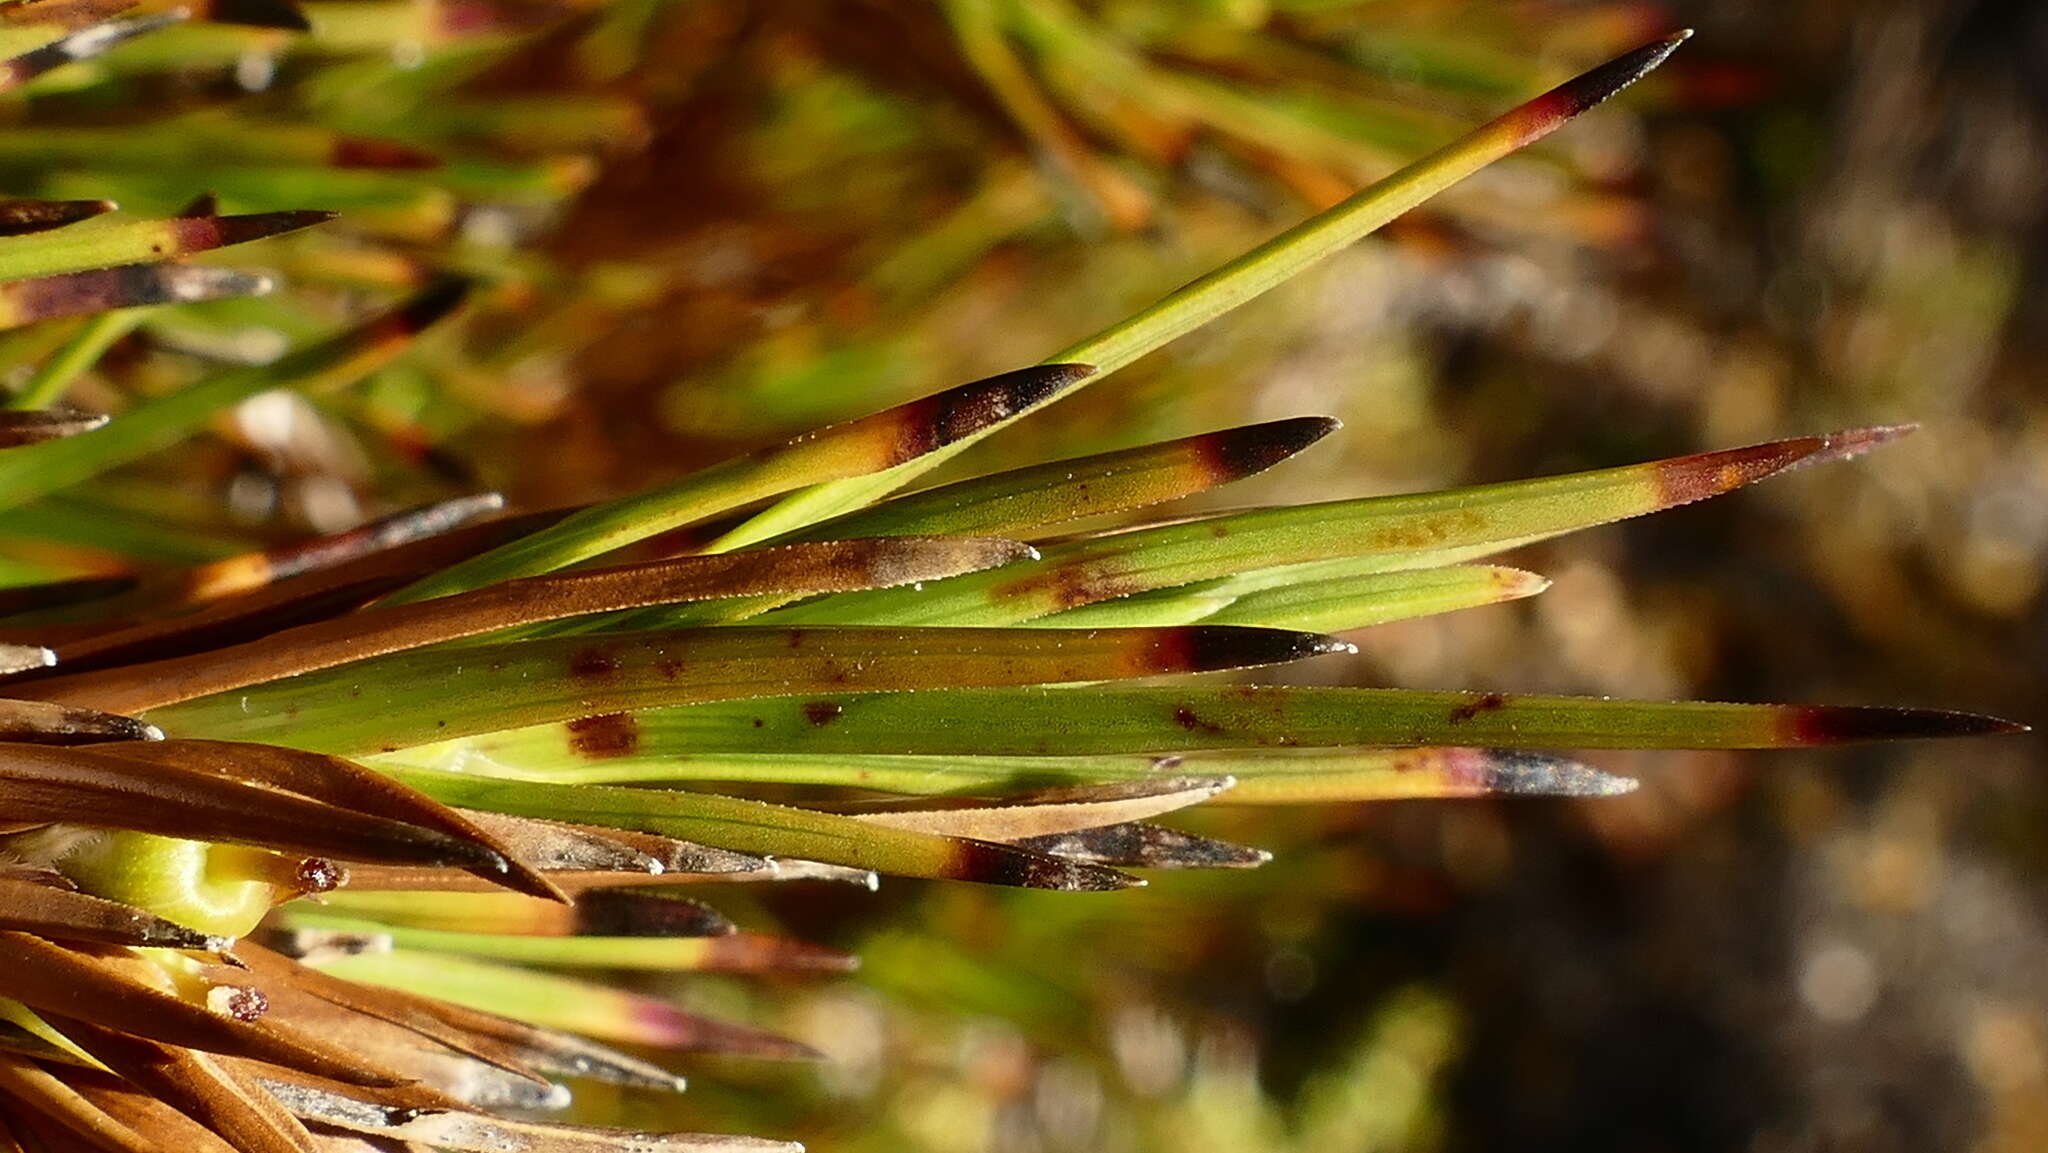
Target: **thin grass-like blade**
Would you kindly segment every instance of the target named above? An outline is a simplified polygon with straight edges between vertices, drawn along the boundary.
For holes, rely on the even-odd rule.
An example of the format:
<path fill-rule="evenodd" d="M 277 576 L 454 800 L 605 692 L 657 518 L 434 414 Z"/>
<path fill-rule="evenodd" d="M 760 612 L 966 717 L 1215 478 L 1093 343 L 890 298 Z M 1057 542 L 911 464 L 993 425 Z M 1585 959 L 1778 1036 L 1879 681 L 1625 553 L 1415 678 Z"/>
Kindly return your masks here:
<path fill-rule="evenodd" d="M 59 201 L 16 198 L 0 200 L 0 237 L 22 235 L 61 227 L 113 211 L 116 206 L 109 200 L 69 200 Z"/>
<path fill-rule="evenodd" d="M 282 388 L 319 389 L 355 381 L 394 359 L 419 331 L 460 304 L 464 287 L 452 282 L 436 286 L 359 326 L 266 365 L 233 370 L 139 406 L 91 434 L 0 452 L 0 508 L 10 508 L 58 491 L 181 440 L 218 411 L 266 390 Z"/>
<path fill-rule="evenodd" d="M 931 758 L 1171 753 L 1195 750 L 1354 746 L 1484 746 L 1513 749 L 1634 748 L 1773 748 L 2024 731 L 2012 722 L 1970 713 L 1891 707 L 1669 702 L 1474 692 L 1432 692 L 1386 689 L 1186 685 L 1176 688 L 1091 688 L 939 689 L 917 693 L 833 694 L 720 702 L 634 713 L 640 747 L 668 754 L 765 754 L 758 775 L 739 773 L 710 779 L 815 780 L 819 783 L 864 784 L 821 758 L 815 774 L 796 771 L 780 779 L 773 760 L 794 755 L 921 754 Z M 485 756 L 524 760 L 517 744 L 531 741 L 528 763 L 571 764 L 557 732 L 540 730 L 480 740 Z M 952 775 L 935 765 L 877 786 L 927 791 L 918 781 L 946 781 L 949 788 L 972 788 L 989 779 L 979 767 Z M 1044 775 L 1050 761 L 1017 773 L 1022 780 L 1054 783 L 1074 778 Z M 1242 793 L 1252 775 L 1232 763 Z M 884 766 L 864 770 L 883 782 Z"/>
<path fill-rule="evenodd" d="M 246 943 L 237 952 L 255 974 L 327 1001 L 342 1009 L 379 1019 L 503 1067 L 557 1075 L 587 1077 L 624 1085 L 674 1092 L 683 1089 L 683 1079 L 660 1067 L 576 1035 L 429 996 L 423 996 L 395 988 L 358 983 Z"/>
<path fill-rule="evenodd" d="M 51 1023 L 107 1067 L 224 1139 L 240 1153 L 316 1153 L 312 1136 L 264 1090 L 246 1080 L 222 1062 L 202 1052 L 149 1040 L 79 1020 L 50 1014 Z"/>
<path fill-rule="evenodd" d="M 856 593 L 783 609 L 760 619 L 780 624 L 805 623 L 963 625 L 1011 624 L 1094 603 L 1259 569 L 1344 558 L 1381 557 L 1383 571 L 1434 567 L 1599 524 L 1657 512 L 1731 491 L 1831 448 L 1839 438 L 1807 437 L 1617 468 L 1448 491 L 1272 508 L 1100 536 L 1042 548 L 1042 559 L 949 581 L 921 591 Z"/>
<path fill-rule="evenodd" d="M 119 44 L 183 21 L 188 17 L 183 9 L 126 20 L 109 21 L 86 27 L 40 47 L 0 62 L 0 93 L 19 87 L 58 67 L 99 56 Z M 0 278 L 25 274 L 10 272 L 6 255 L 0 253 Z"/>
<path fill-rule="evenodd" d="M 473 934 L 673 938 L 722 936 L 734 932 L 734 924 L 713 908 L 693 900 L 631 891 L 597 891 L 584 894 L 569 906 L 514 894 L 374 893 L 343 891 L 327 895 L 324 908 L 339 916 L 371 919 L 385 925 L 418 927 Z"/>
<path fill-rule="evenodd" d="M 1057 355 L 1053 360 L 1093 364 L 1105 376 L 1295 276 L 1484 167 L 1559 128 L 1575 116 L 1599 104 L 1661 64 L 1690 33 L 1681 33 L 1653 42 L 1571 80 L 1475 130 L 1171 294 L 1150 307 Z M 929 457 L 873 476 L 838 480 L 788 497 L 725 538 L 727 548 L 772 538 L 869 504 L 947 459 L 1006 420 Z"/>
<path fill-rule="evenodd" d="M 220 299 L 266 295 L 275 285 L 269 276 L 204 265 L 164 264 L 136 264 L 0 283 L 0 330 L 56 318 L 152 305 L 183 304 Z"/>
<path fill-rule="evenodd" d="M 0 247 L 0 280 L 11 281 L 127 265 L 147 265 L 295 231 L 334 219 L 334 213 L 315 211 L 291 211 L 238 216 L 198 216 L 101 224 L 90 229 L 64 230 L 15 238 Z"/>
<path fill-rule="evenodd" d="M 153 725 L 135 718 L 47 702 L 0 698 L 0 741 L 64 746 L 96 744 L 106 742 L 162 739 L 163 733 Z"/>
<path fill-rule="evenodd" d="M 1021 846 L 1056 855 L 1115 867 L 1179 869 L 1198 868 L 1253 868 L 1271 861 L 1271 853 L 1146 823 L 1129 823 L 1032 838 L 1018 842 Z"/>
<path fill-rule="evenodd" d="M 58 409 L 32 409 L 16 411 L 0 411 L 0 450 L 70 437 L 95 430 L 105 425 L 109 418 L 104 415 L 83 413 Z"/>
<path fill-rule="evenodd" d="M 302 855 L 429 865 L 458 865 L 510 881 L 508 862 L 485 843 L 429 827 L 361 812 L 190 767 L 180 758 L 136 760 L 100 749 L 0 743 L 0 809 L 15 819 L 65 822 L 199 840 L 248 845 Z"/>
<path fill-rule="evenodd" d="M 75 891 L 27 881 L 0 877 L 0 928 L 21 931 L 52 938 L 131 946 L 217 951 L 227 946 L 227 940 L 195 931 L 132 906 Z"/>
<path fill-rule="evenodd" d="M 136 711 L 520 625 L 657 604 L 728 597 L 780 594 L 800 595 L 870 589 L 952 577 L 1034 555 L 1028 547 L 1013 541 L 968 537 L 906 537 L 802 544 L 708 557 L 688 557 L 613 568 L 516 580 L 429 602 L 397 605 L 294 628 L 232 648 L 41 682 L 27 693 L 120 711 Z"/>
<path fill-rule="evenodd" d="M 932 807 L 921 804 L 853 814 L 854 818 L 866 823 L 921 832 L 996 841 L 1013 842 L 1146 819 L 1207 801 L 1229 790 L 1237 782 L 1231 777 L 1162 776 L 1157 778 L 1096 785 L 1074 786 L 1016 797 L 997 803 L 963 806 Z"/>
<path fill-rule="evenodd" d="M 458 497 L 403 511 L 336 533 L 227 558 L 187 570 L 175 577 L 175 603 L 198 603 L 244 593 L 316 572 L 325 571 L 390 550 L 451 532 L 503 510 L 505 502 L 499 493 L 482 493 Z"/>
<path fill-rule="evenodd" d="M 160 1153 L 157 1144 L 111 1116 L 44 1067 L 25 1057 L 0 1051 L 0 1093 L 14 1110 L 30 1110 L 75 1134 L 90 1147 L 120 1153 Z"/>
<path fill-rule="evenodd" d="M 795 539 L 953 533 L 988 535 L 1018 534 L 1088 517 L 1131 510 L 1184 497 L 1255 475 L 1303 451 L 1341 426 L 1331 417 L 1297 417 L 1240 427 L 1109 453 L 1052 462 L 958 482 L 902 496 L 803 531 Z"/>
<path fill-rule="evenodd" d="M 1525 598 L 1545 591 L 1550 581 L 1536 574 L 1504 566 L 1454 565 L 1441 568 L 1377 573 L 1289 583 L 1236 595 L 1197 585 L 1195 591 L 1178 589 L 1099 602 L 1025 623 L 1045 627 L 1121 627 L 1191 622 L 1309 629 L 1322 632 L 1340 632 Z"/>
<path fill-rule="evenodd" d="M 269 1062 L 350 1083 L 389 1085 L 394 1080 L 381 1071 L 364 1067 L 357 1057 L 263 1017 L 263 1005 L 244 990 L 219 985 L 224 1012 L 185 1000 L 156 986 L 165 977 L 153 963 L 131 955 L 91 955 L 18 932 L 0 932 L 0 962 L 10 970 L 9 996 L 33 1008 L 86 1020 L 104 1027 L 170 1044 Z"/>
<path fill-rule="evenodd" d="M 0 643 L 0 679 L 16 674 L 48 668 L 56 663 L 57 657 L 54 651 L 44 646 L 9 643 Z"/>
<path fill-rule="evenodd" d="M 471 1153 L 643 1153 L 803 1153 L 800 1145 L 754 1138 L 704 1134 L 669 1134 L 597 1129 L 508 1118 L 466 1110 L 386 1107 L 364 1097 L 306 1084 L 267 1079 L 261 1083 L 285 1106 L 308 1120 L 382 1140 Z"/>
<path fill-rule="evenodd" d="M 520 815 L 564 818 L 601 826 L 644 831 L 757 854 L 800 858 L 902 876 L 967 880 L 993 884 L 1078 891 L 1106 891 L 1130 887 L 1134 880 L 1113 871 L 1059 860 L 997 844 L 867 824 L 845 816 L 717 795 L 597 786 L 565 786 L 501 781 L 419 769 L 392 769 L 400 780 L 453 804 Z"/>
<path fill-rule="evenodd" d="M 604 1041 L 680 1051 L 717 1052 L 760 1057 L 805 1059 L 817 1056 L 810 1048 L 761 1032 L 685 1013 L 664 1001 L 611 986 L 468 958 L 420 952 L 402 951 L 341 956 L 321 965 L 331 975 L 367 984 L 400 989 L 425 997 L 589 1036 Z"/>
<path fill-rule="evenodd" d="M 580 721 L 578 735 L 589 748 L 628 751 L 637 739 L 631 710 L 682 703 L 851 689 L 903 690 L 965 685 L 1019 685 L 1109 680 L 1282 663 L 1350 647 L 1314 633 L 1196 626 L 1176 629 L 1080 630 L 950 629 L 797 629 L 716 628 L 539 640 L 408 652 L 151 710 L 147 718 L 174 735 L 261 741 L 342 754 L 376 752 L 487 731 L 558 720 Z"/>
<path fill-rule="evenodd" d="M 565 898 L 520 853 L 517 845 L 496 835 L 491 828 L 379 773 L 340 758 L 286 748 L 238 742 L 169 740 L 105 746 L 100 752 L 162 767 L 171 771 L 190 770 L 305 797 L 351 814 L 433 831 L 483 851 L 463 854 L 482 876 L 530 895 L 557 901 Z"/>
<path fill-rule="evenodd" d="M 864 475 L 928 455 L 975 432 L 1038 407 L 1092 373 L 1087 365 L 1056 364 L 1010 373 L 950 389 L 706 468 L 672 483 L 571 514 L 557 524 L 415 583 L 391 599 L 401 603 L 448 595 L 515 577 L 538 575 L 595 557 L 644 539 L 821 480 Z"/>
<path fill-rule="evenodd" d="M 753 934 L 668 939 L 633 936 L 540 936 L 460 932 L 430 927 L 391 926 L 300 908 L 287 918 L 292 925 L 341 931 L 374 932 L 388 936 L 396 948 L 485 958 L 499 962 L 560 968 L 607 969 L 658 972 L 848 972 L 858 966 L 853 956 L 817 946 Z"/>

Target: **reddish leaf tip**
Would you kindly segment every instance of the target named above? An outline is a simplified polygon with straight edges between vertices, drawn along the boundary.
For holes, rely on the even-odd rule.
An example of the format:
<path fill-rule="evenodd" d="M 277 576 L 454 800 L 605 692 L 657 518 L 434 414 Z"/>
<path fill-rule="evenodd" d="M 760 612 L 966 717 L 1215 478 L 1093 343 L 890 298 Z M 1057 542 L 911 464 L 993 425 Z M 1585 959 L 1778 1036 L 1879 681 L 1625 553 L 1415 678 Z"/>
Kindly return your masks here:
<path fill-rule="evenodd" d="M 1871 706 L 1813 706 L 1794 710 L 1790 716 L 1788 738 L 1800 745 L 1822 745 L 1887 740 L 1943 738 L 2017 734 L 2031 731 L 2030 726 L 1988 715 L 1944 710 Z"/>

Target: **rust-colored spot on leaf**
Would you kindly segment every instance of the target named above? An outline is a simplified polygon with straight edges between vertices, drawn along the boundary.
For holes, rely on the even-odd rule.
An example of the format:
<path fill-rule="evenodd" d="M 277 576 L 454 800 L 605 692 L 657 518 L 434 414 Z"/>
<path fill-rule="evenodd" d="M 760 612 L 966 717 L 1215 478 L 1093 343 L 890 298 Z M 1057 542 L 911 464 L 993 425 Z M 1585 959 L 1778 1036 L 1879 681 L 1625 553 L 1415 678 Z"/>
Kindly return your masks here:
<path fill-rule="evenodd" d="M 807 722 L 815 727 L 823 727 L 836 721 L 843 715 L 844 707 L 838 703 L 827 699 L 808 702 L 802 706 L 802 712 Z"/>
<path fill-rule="evenodd" d="M 607 679 L 619 669 L 619 662 L 616 656 L 603 649 L 594 647 L 579 650 L 570 658 L 568 669 L 572 676 L 581 679 Z"/>
<path fill-rule="evenodd" d="M 1223 727 L 1202 719 L 1188 706 L 1183 705 L 1175 707 L 1173 715 L 1176 724 L 1188 731 L 1209 734 L 1221 734 L 1226 731 Z"/>
<path fill-rule="evenodd" d="M 565 725 L 571 747 L 579 754 L 591 759 L 607 759 L 631 754 L 639 748 L 640 734 L 638 723 L 630 714 L 610 713 L 570 721 Z"/>
<path fill-rule="evenodd" d="M 1471 720 L 1482 713 L 1499 710 L 1505 705 L 1506 699 L 1502 694 L 1489 692 L 1454 707 L 1447 716 L 1450 724 L 1460 724 Z"/>

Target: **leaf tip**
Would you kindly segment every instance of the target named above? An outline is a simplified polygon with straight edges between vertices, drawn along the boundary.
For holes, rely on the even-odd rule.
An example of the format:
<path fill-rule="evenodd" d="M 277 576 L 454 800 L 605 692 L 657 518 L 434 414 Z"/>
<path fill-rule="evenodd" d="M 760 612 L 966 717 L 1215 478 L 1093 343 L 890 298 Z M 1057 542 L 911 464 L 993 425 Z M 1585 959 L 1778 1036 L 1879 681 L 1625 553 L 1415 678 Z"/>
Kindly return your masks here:
<path fill-rule="evenodd" d="M 1825 745 L 1873 741 L 1945 738 L 2020 734 L 2032 731 L 2030 726 L 1990 715 L 1946 710 L 1873 706 L 1807 706 L 1790 712 L 1787 738 L 1796 745 Z"/>

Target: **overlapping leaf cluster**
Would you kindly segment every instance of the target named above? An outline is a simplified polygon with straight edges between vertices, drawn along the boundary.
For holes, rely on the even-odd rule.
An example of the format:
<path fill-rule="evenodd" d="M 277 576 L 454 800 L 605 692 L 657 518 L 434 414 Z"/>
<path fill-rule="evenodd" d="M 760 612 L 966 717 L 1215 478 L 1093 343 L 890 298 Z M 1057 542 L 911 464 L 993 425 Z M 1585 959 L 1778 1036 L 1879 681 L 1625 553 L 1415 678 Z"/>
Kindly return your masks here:
<path fill-rule="evenodd" d="M 372 1149 L 387 1141 L 461 1150 L 739 1149 L 780 1147 L 750 1138 L 621 1133 L 522 1119 L 566 1103 L 561 1077 L 671 1090 L 677 1078 L 622 1046 L 767 1057 L 804 1056 L 802 1045 L 554 969 L 768 972 L 845 969 L 850 957 L 737 927 L 697 897 L 734 883 L 897 876 L 1101 892 L 1139 883 L 1129 869 L 1255 866 L 1261 854 L 1152 823 L 1184 806 L 1521 793 L 1604 794 L 1628 784 L 1555 755 L 1573 747 L 1758 748 L 2004 730 L 1991 718 L 1917 710 L 1628 701 L 1226 682 L 1200 675 L 1276 665 L 1345 649 L 1332 633 L 1540 593 L 1541 578 L 1487 561 L 1518 545 L 1715 496 L 1798 465 L 1859 454 L 1898 430 L 1862 429 L 1508 485 L 1191 516 L 1153 507 L 1272 468 L 1334 431 L 1333 421 L 1299 417 L 893 494 L 975 441 L 1237 306 L 1617 91 L 1669 55 L 1679 37 L 1653 43 L 1515 110 L 1043 365 L 947 390 L 726 461 L 654 490 L 586 507 L 501 516 L 489 497 L 438 504 L 336 536 L 153 576 L 24 585 L 0 601 L 0 1090 L 6 1139 L 36 1148 Z M 0 505 L 25 506 L 181 438 L 212 412 L 262 390 L 352 379 L 391 359 L 461 296 L 441 286 L 265 368 L 234 369 L 106 421 L 36 406 L 0 420 Z M 158 260 L 304 219 L 197 213 L 159 224 L 66 223 L 84 211 L 41 201 L 14 214 L 54 226 L 0 246 L 0 267 L 71 278 L 131 260 L 125 279 L 180 277 Z M 754 799 L 757 785 L 799 786 L 800 803 Z"/>

